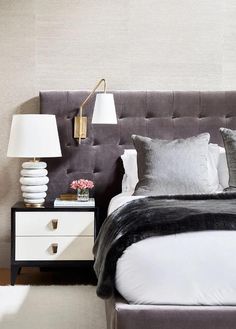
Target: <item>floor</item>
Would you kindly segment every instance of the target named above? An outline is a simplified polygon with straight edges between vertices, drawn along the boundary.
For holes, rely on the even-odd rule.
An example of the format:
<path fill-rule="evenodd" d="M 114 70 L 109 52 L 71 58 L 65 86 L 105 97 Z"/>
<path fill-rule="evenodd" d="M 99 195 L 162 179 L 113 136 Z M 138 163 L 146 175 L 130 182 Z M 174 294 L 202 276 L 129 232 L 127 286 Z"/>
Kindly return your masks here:
<path fill-rule="evenodd" d="M 75 285 L 60 285 L 56 284 L 44 285 L 28 284 L 34 282 L 41 283 L 43 279 L 47 278 L 48 282 L 50 277 L 52 278 L 52 274 L 42 274 L 34 270 L 26 269 L 18 279 L 18 284 L 14 286 L 6 285 L 0 287 L 0 329 L 17 329 L 21 328 L 26 329 L 100 329 L 106 329 L 106 321 L 104 301 L 96 296 L 96 286 L 79 284 Z M 5 284 L 9 284 L 9 270 L 4 269 L 0 269 L 1 283 Z M 19 283 L 28 283 L 23 285 Z"/>
<path fill-rule="evenodd" d="M 45 270 L 41 270 L 38 268 L 32 268 L 24 267 L 21 271 L 17 278 L 16 283 L 18 285 L 36 285 L 67 284 L 91 284 L 96 285 L 96 279 L 94 273 L 85 269 L 67 269 L 50 271 L 49 269 Z M 10 269 L 0 268 L 0 285 L 10 285 Z"/>

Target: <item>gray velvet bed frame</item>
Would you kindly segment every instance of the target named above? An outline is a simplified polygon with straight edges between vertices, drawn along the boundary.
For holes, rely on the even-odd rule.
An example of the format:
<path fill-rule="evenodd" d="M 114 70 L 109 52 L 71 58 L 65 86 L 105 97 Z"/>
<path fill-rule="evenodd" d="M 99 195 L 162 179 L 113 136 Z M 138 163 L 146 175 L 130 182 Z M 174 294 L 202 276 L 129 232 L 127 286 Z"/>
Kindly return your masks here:
<path fill-rule="evenodd" d="M 104 219 L 110 199 L 121 191 L 121 182 L 123 174 L 123 167 L 120 157 L 125 148 L 132 148 L 131 134 L 138 134 L 156 138 L 170 139 L 179 138 L 184 138 L 208 131 L 211 135 L 211 142 L 222 145 L 222 140 L 219 131 L 220 126 L 236 129 L 236 91 L 218 92 L 197 92 L 117 91 L 113 92 L 117 111 L 118 125 L 90 125 L 93 106 L 93 100 L 88 106 L 85 111 L 89 117 L 88 137 L 80 146 L 73 136 L 73 118 L 78 111 L 80 105 L 89 92 L 77 91 L 42 91 L 40 95 L 40 113 L 56 114 L 63 157 L 61 158 L 47 159 L 50 177 L 48 199 L 53 199 L 61 193 L 67 192 L 69 184 L 73 179 L 84 177 L 95 181 L 94 195 L 100 211 L 98 230 Z M 236 307 L 224 306 L 213 307 L 199 306 L 130 305 L 118 297 L 106 301 L 107 325 L 108 329 L 184 329 L 188 328 L 219 329 L 236 329 Z"/>

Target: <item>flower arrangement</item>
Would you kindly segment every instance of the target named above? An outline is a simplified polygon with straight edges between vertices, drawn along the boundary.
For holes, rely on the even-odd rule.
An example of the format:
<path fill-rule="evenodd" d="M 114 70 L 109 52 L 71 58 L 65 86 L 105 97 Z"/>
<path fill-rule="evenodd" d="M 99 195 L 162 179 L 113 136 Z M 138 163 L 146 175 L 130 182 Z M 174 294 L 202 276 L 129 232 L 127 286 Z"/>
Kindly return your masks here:
<path fill-rule="evenodd" d="M 84 179 L 78 179 L 80 180 L 75 180 L 70 184 L 70 188 L 74 189 L 75 190 L 79 189 L 82 190 L 91 189 L 95 186 L 94 185 L 93 181 Z"/>
<path fill-rule="evenodd" d="M 77 200 L 82 201 L 88 201 L 89 199 L 89 190 L 93 188 L 94 186 L 94 185 L 93 181 L 84 179 L 78 179 L 80 180 L 75 180 L 70 184 L 70 188 L 76 190 L 77 190 Z"/>

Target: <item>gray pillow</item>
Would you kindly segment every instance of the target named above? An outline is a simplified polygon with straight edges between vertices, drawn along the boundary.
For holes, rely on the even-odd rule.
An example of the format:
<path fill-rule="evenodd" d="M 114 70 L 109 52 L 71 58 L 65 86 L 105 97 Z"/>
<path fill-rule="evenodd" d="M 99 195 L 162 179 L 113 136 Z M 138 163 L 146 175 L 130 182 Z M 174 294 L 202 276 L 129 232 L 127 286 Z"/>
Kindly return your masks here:
<path fill-rule="evenodd" d="M 223 140 L 225 148 L 227 162 L 229 173 L 229 188 L 236 188 L 236 130 L 233 130 L 225 128 L 220 128 L 220 130 Z"/>
<path fill-rule="evenodd" d="M 132 135 L 133 142 L 137 152 L 138 175 L 139 181 L 137 184 L 133 195 L 145 195 L 147 196 L 154 195 L 208 193 L 214 192 L 208 178 L 208 143 L 211 136 L 207 133 L 185 139 L 178 139 L 171 141 L 167 140 L 153 139 L 136 135 Z"/>

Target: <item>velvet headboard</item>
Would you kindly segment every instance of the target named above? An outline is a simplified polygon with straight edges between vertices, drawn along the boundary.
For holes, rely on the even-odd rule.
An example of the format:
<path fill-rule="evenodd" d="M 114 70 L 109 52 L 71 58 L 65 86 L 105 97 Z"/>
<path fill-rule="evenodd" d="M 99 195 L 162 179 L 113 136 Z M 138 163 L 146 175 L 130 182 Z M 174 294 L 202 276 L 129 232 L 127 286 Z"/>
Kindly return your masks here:
<path fill-rule="evenodd" d="M 118 125 L 90 125 L 94 100 L 84 109 L 89 118 L 88 137 L 80 146 L 73 136 L 73 118 L 78 111 L 80 105 L 89 92 L 81 91 L 41 91 L 40 96 L 40 113 L 56 114 L 58 126 L 63 157 L 61 158 L 47 159 L 50 180 L 49 184 L 48 199 L 53 199 L 61 193 L 67 192 L 69 184 L 73 179 L 84 177 L 95 181 L 95 193 L 96 202 L 100 209 L 100 222 L 105 218 L 108 204 L 111 198 L 121 191 L 121 182 L 123 174 L 123 168 L 120 157 L 124 149 L 132 147 L 131 134 L 136 134 L 165 139 L 184 138 L 208 131 L 211 135 L 211 142 L 222 145 L 222 140 L 219 131 L 219 127 L 225 127 L 236 129 L 236 91 L 218 92 L 190 92 L 128 91 L 114 91 L 114 95 L 118 120 Z"/>

